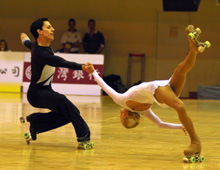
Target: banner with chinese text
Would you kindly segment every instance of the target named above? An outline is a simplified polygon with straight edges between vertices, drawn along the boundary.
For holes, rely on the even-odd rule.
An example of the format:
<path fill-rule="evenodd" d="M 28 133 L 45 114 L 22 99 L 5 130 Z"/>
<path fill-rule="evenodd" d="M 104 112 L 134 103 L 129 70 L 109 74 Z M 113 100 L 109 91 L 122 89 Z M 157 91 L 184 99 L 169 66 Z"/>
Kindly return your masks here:
<path fill-rule="evenodd" d="M 15 84 L 22 85 L 23 72 L 23 68 L 24 54 L 23 52 L 0 52 L 0 84 Z"/>
<path fill-rule="evenodd" d="M 52 86 L 54 90 L 64 94 L 85 95 L 100 95 L 101 93 L 101 89 L 97 84 L 92 75 L 87 73 L 87 72 L 80 70 L 73 70 L 66 68 L 57 67 L 55 73 L 53 77 Z M 78 54 L 65 54 L 59 53 L 55 55 L 57 55 L 69 61 L 76 62 L 80 64 L 84 64 L 87 62 L 89 62 L 93 64 L 96 70 L 102 78 L 103 72 L 104 55 Z M 23 84 L 23 92 L 27 92 L 31 77 L 31 54 L 29 53 L 25 53 L 24 67 Z"/>

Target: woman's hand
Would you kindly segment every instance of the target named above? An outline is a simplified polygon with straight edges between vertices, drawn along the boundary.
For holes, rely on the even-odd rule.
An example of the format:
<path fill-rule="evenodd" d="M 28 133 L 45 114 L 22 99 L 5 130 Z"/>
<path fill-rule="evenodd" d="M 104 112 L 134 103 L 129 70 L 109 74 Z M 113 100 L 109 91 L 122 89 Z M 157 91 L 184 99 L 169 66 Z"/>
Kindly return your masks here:
<path fill-rule="evenodd" d="M 182 130 L 184 133 L 186 137 L 188 133 L 186 129 L 184 128 L 186 127 L 182 127 Z"/>
<path fill-rule="evenodd" d="M 82 70 L 83 70 L 89 73 L 89 74 L 93 73 L 95 69 L 94 68 L 93 64 L 92 64 L 88 62 L 86 64 L 82 65 Z"/>

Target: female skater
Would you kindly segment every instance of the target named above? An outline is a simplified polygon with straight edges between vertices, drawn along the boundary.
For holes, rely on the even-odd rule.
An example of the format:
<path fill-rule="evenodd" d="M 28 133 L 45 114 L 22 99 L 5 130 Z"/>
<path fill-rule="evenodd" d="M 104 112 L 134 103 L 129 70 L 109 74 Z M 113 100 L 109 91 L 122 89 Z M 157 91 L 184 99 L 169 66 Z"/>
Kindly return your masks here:
<path fill-rule="evenodd" d="M 113 99 L 115 103 L 123 107 L 120 118 L 123 126 L 127 128 L 131 128 L 135 127 L 139 124 L 140 114 L 146 117 L 159 126 L 164 128 L 179 129 L 183 128 L 183 131 L 187 131 L 190 137 L 191 141 L 189 147 L 184 150 L 185 156 L 191 156 L 198 152 L 198 155 L 201 151 L 201 143 L 199 138 L 195 131 L 193 124 L 186 112 L 185 104 L 178 98 L 181 93 L 185 83 L 187 74 L 193 67 L 196 61 L 198 49 L 194 41 L 188 38 L 190 50 L 188 54 L 182 62 L 177 66 L 169 80 L 159 80 L 149 82 L 145 82 L 139 85 L 131 87 L 128 91 L 122 94 L 115 92 L 112 88 L 107 85 L 97 73 L 94 68 L 92 64 L 87 63 L 88 66 L 86 70 L 88 73 L 92 73 L 97 82 L 108 95 Z M 174 109 L 178 114 L 179 119 L 182 125 L 180 125 L 163 122 L 155 115 L 151 109 L 151 107 L 154 102 L 163 107 L 170 107 Z M 186 29 L 187 38 L 188 37 L 189 31 L 188 26 Z"/>

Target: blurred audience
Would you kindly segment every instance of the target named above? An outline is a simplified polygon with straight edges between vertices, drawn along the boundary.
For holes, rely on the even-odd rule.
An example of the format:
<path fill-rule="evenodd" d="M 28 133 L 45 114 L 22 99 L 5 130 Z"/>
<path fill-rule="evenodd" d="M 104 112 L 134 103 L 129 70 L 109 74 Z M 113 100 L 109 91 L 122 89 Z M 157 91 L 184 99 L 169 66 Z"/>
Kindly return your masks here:
<path fill-rule="evenodd" d="M 104 37 L 102 33 L 96 30 L 96 21 L 94 19 L 90 19 L 89 21 L 88 19 L 88 24 L 89 32 L 84 35 L 83 42 L 83 47 L 85 52 L 91 54 L 100 54 L 104 48 L 105 46 L 105 41 Z"/>
<path fill-rule="evenodd" d="M 7 42 L 4 40 L 0 40 L 0 51 L 10 51 L 8 48 Z"/>
<path fill-rule="evenodd" d="M 67 43 L 69 42 L 65 43 L 64 48 L 61 49 L 56 51 L 58 53 L 71 53 L 70 48 L 71 50 L 71 43 Z"/>
<path fill-rule="evenodd" d="M 69 19 L 68 24 L 69 28 L 68 31 L 63 34 L 61 38 L 61 42 L 63 47 L 63 52 L 65 48 L 66 43 L 71 45 L 70 52 L 71 53 L 79 53 L 79 47 L 80 47 L 82 42 L 81 35 L 77 30 L 75 27 L 76 27 L 76 23 L 75 19 L 71 19 L 73 18 Z"/>

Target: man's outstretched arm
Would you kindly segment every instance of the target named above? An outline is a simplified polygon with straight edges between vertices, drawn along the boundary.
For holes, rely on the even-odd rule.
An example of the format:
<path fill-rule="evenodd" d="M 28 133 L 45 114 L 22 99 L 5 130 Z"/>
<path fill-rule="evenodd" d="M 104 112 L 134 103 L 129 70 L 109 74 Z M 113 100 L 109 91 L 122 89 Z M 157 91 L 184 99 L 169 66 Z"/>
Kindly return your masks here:
<path fill-rule="evenodd" d="M 31 49 L 32 47 L 32 42 L 31 42 L 29 37 L 28 37 L 26 33 L 21 33 L 20 38 L 21 39 L 21 43 L 25 45 L 27 48 Z"/>

